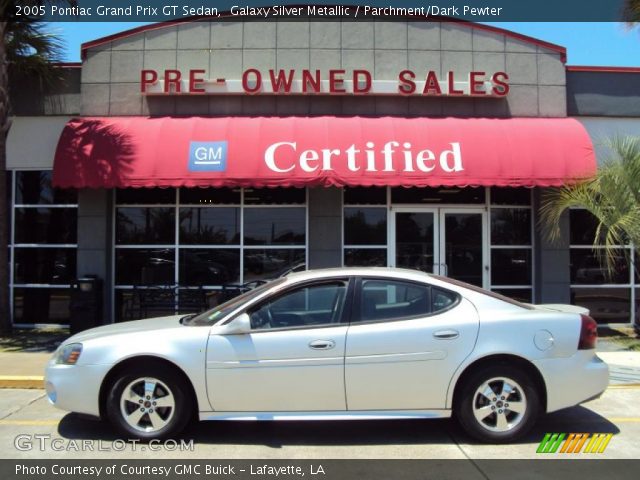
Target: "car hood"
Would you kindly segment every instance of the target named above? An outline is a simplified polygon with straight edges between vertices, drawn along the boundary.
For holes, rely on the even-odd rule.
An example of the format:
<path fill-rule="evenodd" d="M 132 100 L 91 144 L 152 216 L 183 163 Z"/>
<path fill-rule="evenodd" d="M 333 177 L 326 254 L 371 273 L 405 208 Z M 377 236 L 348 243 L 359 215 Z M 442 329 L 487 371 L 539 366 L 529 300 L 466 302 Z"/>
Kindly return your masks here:
<path fill-rule="evenodd" d="M 171 328 L 177 328 L 180 324 L 180 319 L 186 315 L 178 315 L 162 317 L 133 321 L 129 321 L 102 326 L 90 329 L 79 333 L 71 337 L 64 342 L 65 344 L 77 342 L 81 343 L 89 340 L 112 335 L 128 334 L 137 332 L 157 330 Z"/>

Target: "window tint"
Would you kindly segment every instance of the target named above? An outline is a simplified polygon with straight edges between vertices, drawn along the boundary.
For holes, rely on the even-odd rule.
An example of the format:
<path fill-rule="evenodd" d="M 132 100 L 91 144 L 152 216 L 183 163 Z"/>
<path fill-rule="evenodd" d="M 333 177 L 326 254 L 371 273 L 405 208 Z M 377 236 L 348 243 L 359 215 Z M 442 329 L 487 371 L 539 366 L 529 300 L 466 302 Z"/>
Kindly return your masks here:
<path fill-rule="evenodd" d="M 363 280 L 360 302 L 361 321 L 390 320 L 429 314 L 431 310 L 430 305 L 429 287 L 407 282 L 384 280 Z"/>
<path fill-rule="evenodd" d="M 347 282 L 340 281 L 305 287 L 288 292 L 272 301 L 263 304 L 256 310 L 250 313 L 251 325 L 252 329 L 261 329 L 299 327 L 305 326 L 310 327 L 340 322 L 345 297 L 347 289 Z"/>
<path fill-rule="evenodd" d="M 432 290 L 432 300 L 431 304 L 433 313 L 446 309 L 455 303 L 458 299 L 458 295 L 454 292 L 448 291 L 433 287 Z"/>

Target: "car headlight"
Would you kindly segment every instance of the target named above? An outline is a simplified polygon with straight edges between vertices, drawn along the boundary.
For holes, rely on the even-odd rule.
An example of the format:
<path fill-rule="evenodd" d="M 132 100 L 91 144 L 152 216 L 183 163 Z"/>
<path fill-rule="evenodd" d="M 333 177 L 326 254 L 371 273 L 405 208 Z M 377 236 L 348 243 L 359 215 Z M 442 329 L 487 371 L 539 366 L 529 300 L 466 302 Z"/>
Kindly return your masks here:
<path fill-rule="evenodd" d="M 57 364 L 75 365 L 77 362 L 82 351 L 82 343 L 72 343 L 59 348 L 55 358 Z"/>

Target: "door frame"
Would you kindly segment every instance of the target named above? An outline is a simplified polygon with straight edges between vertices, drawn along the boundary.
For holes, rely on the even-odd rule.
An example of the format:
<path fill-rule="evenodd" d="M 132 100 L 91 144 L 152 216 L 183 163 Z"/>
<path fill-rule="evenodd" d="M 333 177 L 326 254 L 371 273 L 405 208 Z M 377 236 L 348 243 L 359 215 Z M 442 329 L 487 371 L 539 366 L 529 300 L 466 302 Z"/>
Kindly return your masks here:
<path fill-rule="evenodd" d="M 444 275 L 448 273 L 441 260 L 446 258 L 446 251 L 444 221 L 446 215 L 450 213 L 460 213 L 481 214 L 482 253 L 483 259 L 482 287 L 488 289 L 490 285 L 490 254 L 488 217 L 486 205 L 480 206 L 414 206 L 393 207 L 389 208 L 388 235 L 387 264 L 391 267 L 396 267 L 396 213 L 432 213 L 434 217 L 434 273 Z"/>

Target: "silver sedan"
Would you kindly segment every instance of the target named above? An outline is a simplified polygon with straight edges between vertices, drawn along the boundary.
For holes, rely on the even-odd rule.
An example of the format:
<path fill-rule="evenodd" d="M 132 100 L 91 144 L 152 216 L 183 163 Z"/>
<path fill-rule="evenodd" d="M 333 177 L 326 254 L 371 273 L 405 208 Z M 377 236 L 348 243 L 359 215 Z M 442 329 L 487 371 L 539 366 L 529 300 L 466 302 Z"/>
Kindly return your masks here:
<path fill-rule="evenodd" d="M 527 305 L 458 281 L 411 270 L 376 268 L 342 268 L 295 273 L 263 285 L 202 314 L 134 321 L 93 328 L 70 338 L 61 345 L 47 366 L 45 383 L 50 403 L 61 409 L 108 418 L 124 438 L 152 439 L 169 437 L 181 431 L 190 420 L 286 420 L 434 418 L 454 417 L 470 435 L 484 442 L 510 442 L 526 433 L 539 415 L 575 405 L 600 395 L 608 385 L 608 367 L 596 356 L 597 325 L 585 309 L 567 305 Z"/>

